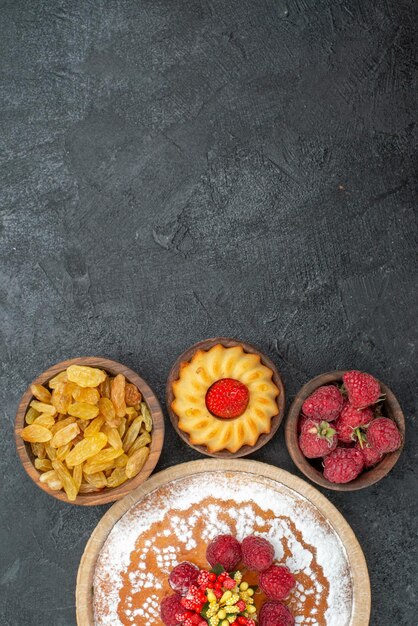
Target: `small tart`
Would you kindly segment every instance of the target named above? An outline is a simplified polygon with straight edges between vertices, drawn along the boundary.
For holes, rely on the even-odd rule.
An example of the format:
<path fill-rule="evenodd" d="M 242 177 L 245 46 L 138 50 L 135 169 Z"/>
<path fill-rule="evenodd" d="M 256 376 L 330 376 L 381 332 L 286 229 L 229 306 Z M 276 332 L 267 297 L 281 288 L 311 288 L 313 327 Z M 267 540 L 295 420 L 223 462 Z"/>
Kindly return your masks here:
<path fill-rule="evenodd" d="M 173 398 L 171 406 L 178 418 L 178 427 L 188 434 L 192 445 L 205 445 L 210 453 L 226 450 L 234 454 L 244 445 L 254 446 L 261 434 L 271 432 L 271 420 L 278 412 L 277 398 L 279 390 L 272 380 L 273 371 L 262 364 L 259 355 L 244 352 L 242 346 L 225 347 L 219 343 L 207 351 L 198 350 L 189 362 L 181 362 L 178 380 L 172 382 Z M 249 391 L 249 400 L 247 408 L 239 417 L 227 420 L 216 417 L 210 413 L 206 405 L 206 394 L 212 384 L 224 378 L 232 378 L 246 385 Z"/>

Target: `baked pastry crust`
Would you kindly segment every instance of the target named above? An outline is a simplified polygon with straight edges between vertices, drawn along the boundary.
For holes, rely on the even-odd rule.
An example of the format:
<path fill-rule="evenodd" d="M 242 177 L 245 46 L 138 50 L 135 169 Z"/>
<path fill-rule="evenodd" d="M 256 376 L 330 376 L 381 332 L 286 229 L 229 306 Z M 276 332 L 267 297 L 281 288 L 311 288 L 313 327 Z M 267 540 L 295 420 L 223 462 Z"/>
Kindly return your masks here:
<path fill-rule="evenodd" d="M 271 420 L 278 412 L 277 398 L 279 390 L 272 380 L 273 371 L 261 363 L 260 355 L 245 352 L 242 346 L 226 347 L 218 343 L 208 351 L 198 350 L 189 362 L 181 362 L 178 380 L 172 382 L 173 398 L 171 406 L 178 418 L 178 427 L 188 434 L 193 445 L 205 445 L 210 453 L 226 450 L 235 454 L 243 445 L 254 446 L 260 435 L 271 431 Z M 205 400 L 207 391 L 212 384 L 223 378 L 232 378 L 238 380 L 246 385 L 250 394 L 248 406 L 242 415 L 233 419 L 217 418 L 208 411 Z"/>

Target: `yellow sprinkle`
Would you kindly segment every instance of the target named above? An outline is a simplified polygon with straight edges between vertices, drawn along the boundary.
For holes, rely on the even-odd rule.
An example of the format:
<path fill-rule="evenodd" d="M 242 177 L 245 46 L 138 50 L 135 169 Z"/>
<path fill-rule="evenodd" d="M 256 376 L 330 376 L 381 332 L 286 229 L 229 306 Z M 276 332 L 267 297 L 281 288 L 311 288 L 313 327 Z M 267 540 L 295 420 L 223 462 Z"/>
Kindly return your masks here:
<path fill-rule="evenodd" d="M 249 586 L 247 582 L 243 581 L 245 582 L 241 582 L 241 584 L 239 586 L 240 590 L 245 591 L 247 590 Z"/>
<path fill-rule="evenodd" d="M 249 596 L 255 595 L 254 594 L 254 589 L 250 588 L 249 588 L 247 592 Z"/>
<path fill-rule="evenodd" d="M 223 609 L 222 609 L 218 612 L 217 617 L 220 619 L 224 619 L 226 616 L 226 611 Z"/>
<path fill-rule="evenodd" d="M 250 614 L 254 614 L 256 611 L 256 607 L 253 605 L 251 605 L 247 604 L 246 609 L 246 611 Z"/>

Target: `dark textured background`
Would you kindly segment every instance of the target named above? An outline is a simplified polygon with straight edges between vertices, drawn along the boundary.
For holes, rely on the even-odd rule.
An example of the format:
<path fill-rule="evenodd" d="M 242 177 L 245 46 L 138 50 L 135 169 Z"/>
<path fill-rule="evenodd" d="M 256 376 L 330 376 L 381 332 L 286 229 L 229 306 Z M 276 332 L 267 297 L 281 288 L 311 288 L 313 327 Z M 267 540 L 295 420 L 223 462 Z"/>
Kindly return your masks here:
<path fill-rule="evenodd" d="M 86 540 L 107 507 L 84 509 L 57 502 L 35 487 L 18 463 L 12 439 L 14 414 L 21 393 L 38 373 L 60 359 L 82 355 L 106 355 L 129 365 L 147 379 L 163 401 L 165 380 L 174 357 L 195 341 L 214 335 L 229 335 L 253 342 L 274 359 L 282 373 L 290 400 L 305 380 L 328 369 L 354 367 L 374 372 L 396 392 L 408 420 L 407 445 L 399 464 L 387 479 L 366 491 L 345 494 L 325 493 L 348 519 L 364 548 L 370 570 L 373 594 L 372 626 L 417 626 L 417 438 L 415 428 L 417 377 L 417 218 L 414 186 L 417 97 L 417 4 L 412 0 L 133 0 L 121 1 L 1 1 L 1 263 L 0 267 L 2 412 L 0 447 L 1 502 L 0 625 L 73 626 L 75 575 Z M 167 422 L 167 435 L 159 469 L 200 456 L 182 443 Z M 283 430 L 254 457 L 297 473 L 284 446 Z"/>

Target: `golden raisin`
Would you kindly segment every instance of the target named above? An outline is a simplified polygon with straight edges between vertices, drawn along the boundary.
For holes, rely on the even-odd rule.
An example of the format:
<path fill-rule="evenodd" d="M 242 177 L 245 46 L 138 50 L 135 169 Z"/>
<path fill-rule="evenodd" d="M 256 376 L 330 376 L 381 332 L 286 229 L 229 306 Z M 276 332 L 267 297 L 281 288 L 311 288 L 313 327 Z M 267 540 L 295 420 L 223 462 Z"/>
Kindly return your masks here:
<path fill-rule="evenodd" d="M 73 475 L 72 475 L 74 483 L 78 492 L 80 488 L 82 482 L 83 476 L 83 464 L 79 464 L 79 465 L 74 466 L 73 471 Z"/>
<path fill-rule="evenodd" d="M 65 460 L 66 457 L 72 447 L 72 442 L 70 442 L 56 449 L 56 459 L 61 461 Z"/>
<path fill-rule="evenodd" d="M 115 408 L 111 400 L 106 398 L 101 398 L 99 401 L 99 408 L 100 412 L 105 418 L 107 424 L 112 427 L 117 427 L 120 425 L 122 418 L 117 417 L 116 414 Z"/>
<path fill-rule="evenodd" d="M 90 420 L 95 418 L 99 413 L 99 409 L 97 406 L 87 403 L 77 402 L 70 405 L 68 409 L 68 413 L 73 416 L 79 418 L 83 420 Z"/>
<path fill-rule="evenodd" d="M 107 424 L 105 424 L 102 429 L 102 432 L 104 432 L 108 439 L 108 442 L 111 447 L 116 449 L 121 448 L 122 448 L 122 441 L 117 428 L 113 428 L 111 427 Z"/>
<path fill-rule="evenodd" d="M 74 439 L 78 435 L 80 431 L 79 427 L 77 423 L 71 423 L 66 426 L 55 433 L 50 443 L 52 447 L 57 448 L 64 446 Z"/>
<path fill-rule="evenodd" d="M 69 467 L 82 463 L 89 458 L 95 455 L 103 448 L 104 448 L 107 442 L 107 436 L 103 433 L 98 433 L 84 439 L 75 445 L 75 446 L 68 454 L 66 458 L 66 462 Z"/>
<path fill-rule="evenodd" d="M 141 411 L 144 421 L 145 427 L 148 432 L 151 432 L 152 428 L 152 417 L 148 407 L 145 402 L 141 402 Z"/>
<path fill-rule="evenodd" d="M 32 443 L 30 444 L 32 451 L 32 452 L 37 458 L 42 459 L 46 457 L 45 445 L 42 443 Z"/>
<path fill-rule="evenodd" d="M 57 409 L 58 413 L 65 414 L 68 412 L 68 409 L 72 401 L 72 397 L 71 390 L 67 383 L 58 383 L 54 389 L 52 393 L 51 401 L 54 407 Z"/>
<path fill-rule="evenodd" d="M 52 433 L 46 427 L 41 425 L 32 424 L 25 427 L 21 432 L 21 436 L 24 441 L 36 443 L 41 443 L 48 442 L 52 437 Z"/>
<path fill-rule="evenodd" d="M 49 429 L 55 424 L 55 420 L 53 416 L 46 413 L 43 413 L 36 418 L 33 423 L 39 425 L 44 426 Z"/>
<path fill-rule="evenodd" d="M 151 442 L 151 437 L 149 433 L 147 432 L 142 432 L 144 433 L 140 434 L 131 446 L 128 451 L 128 455 L 130 456 L 139 449 L 145 446 L 149 443 Z"/>
<path fill-rule="evenodd" d="M 35 408 L 30 407 L 27 412 L 25 418 L 25 422 L 28 424 L 32 424 L 36 418 L 40 415 L 39 412 L 34 409 Z"/>
<path fill-rule="evenodd" d="M 102 425 L 104 424 L 105 420 L 103 416 L 100 415 L 89 422 L 89 424 L 84 431 L 84 435 L 85 437 L 98 433 L 101 429 Z"/>
<path fill-rule="evenodd" d="M 81 387 L 96 387 L 105 380 L 106 376 L 105 372 L 99 369 L 86 366 L 72 365 L 67 368 L 67 374 L 68 380 L 75 383 Z"/>
<path fill-rule="evenodd" d="M 29 405 L 40 413 L 47 413 L 53 416 L 57 415 L 57 411 L 54 406 L 34 400 Z"/>
<path fill-rule="evenodd" d="M 50 429 L 53 434 L 54 434 L 63 428 L 64 428 L 70 424 L 76 422 L 76 418 L 72 416 L 68 416 L 56 422 L 55 423 Z"/>
<path fill-rule="evenodd" d="M 44 459 L 36 458 L 34 462 L 35 468 L 39 470 L 40 471 L 45 472 L 52 469 L 51 461 L 48 459 Z"/>
<path fill-rule="evenodd" d="M 50 404 L 51 402 L 51 395 L 50 391 L 46 389 L 43 385 L 37 384 L 32 384 L 30 387 L 32 393 L 35 398 L 40 402 Z"/>
<path fill-rule="evenodd" d="M 107 478 L 107 482 L 108 486 L 113 488 L 117 487 L 125 482 L 128 478 L 124 467 L 116 467 L 111 474 L 109 478 Z"/>
<path fill-rule="evenodd" d="M 111 387 L 111 399 L 115 408 L 116 414 L 119 417 L 124 417 L 126 413 L 125 392 L 125 383 L 126 383 L 124 375 L 119 374 L 112 380 Z"/>
<path fill-rule="evenodd" d="M 99 390 L 96 388 L 87 387 L 83 388 L 78 386 L 77 385 L 72 394 L 75 400 L 78 402 L 86 403 L 95 405 L 99 401 L 100 395 Z"/>
<path fill-rule="evenodd" d="M 61 461 L 57 460 L 52 461 L 52 466 L 61 482 L 68 498 L 71 501 L 75 501 L 77 494 L 77 489 L 73 479 L 70 473 Z"/>
<path fill-rule="evenodd" d="M 138 474 L 144 465 L 149 455 L 150 451 L 148 447 L 143 447 L 138 450 L 131 456 L 130 456 L 125 469 L 126 474 L 128 478 L 132 478 Z"/>
<path fill-rule="evenodd" d="M 64 370 L 57 375 L 51 379 L 49 380 L 48 385 L 50 389 L 53 389 L 59 384 L 67 381 L 67 372 L 68 371 Z"/>
<path fill-rule="evenodd" d="M 85 473 L 84 474 L 85 481 L 89 484 L 94 486 L 98 488 L 103 488 L 107 486 L 107 480 L 105 474 L 101 471 L 98 472 L 89 474 Z"/>
<path fill-rule="evenodd" d="M 137 416 L 132 423 L 128 429 L 123 439 L 123 448 L 126 453 L 132 445 L 139 434 L 142 422 L 142 416 Z"/>
<path fill-rule="evenodd" d="M 106 376 L 105 380 L 101 383 L 100 384 L 99 388 L 100 396 L 106 398 L 110 398 L 110 394 L 111 384 L 109 376 Z"/>
<path fill-rule="evenodd" d="M 103 450 L 88 460 L 83 469 L 85 474 L 90 474 L 98 472 L 113 466 L 114 464 L 114 459 L 123 454 L 123 448 L 117 449 L 110 448 L 110 449 Z"/>

